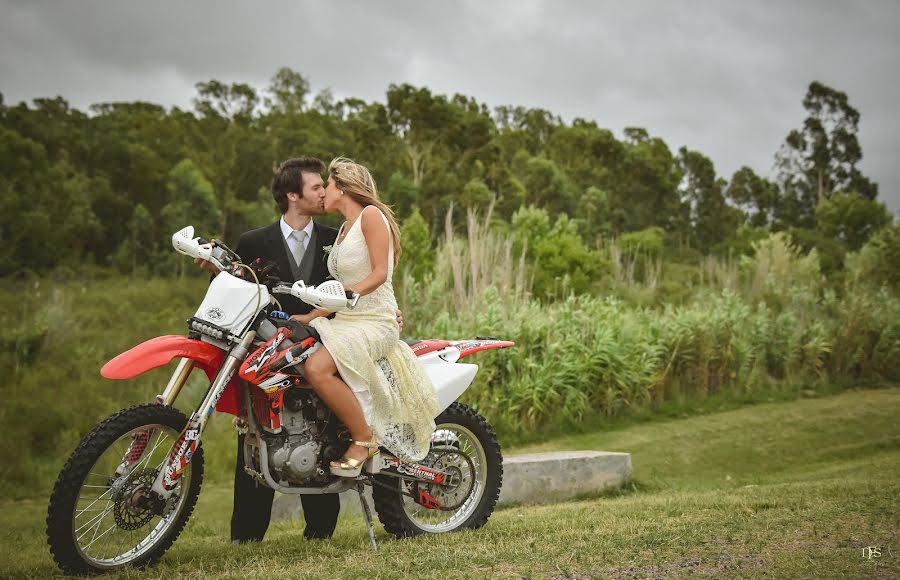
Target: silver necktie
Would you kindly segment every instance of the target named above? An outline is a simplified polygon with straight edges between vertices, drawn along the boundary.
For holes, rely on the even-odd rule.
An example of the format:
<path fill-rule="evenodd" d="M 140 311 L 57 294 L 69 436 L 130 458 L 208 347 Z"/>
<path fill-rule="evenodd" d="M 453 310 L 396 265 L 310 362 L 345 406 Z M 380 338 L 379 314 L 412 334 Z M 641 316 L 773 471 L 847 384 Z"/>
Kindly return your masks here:
<path fill-rule="evenodd" d="M 305 251 L 304 244 L 307 234 L 305 230 L 295 230 L 290 234 L 296 241 L 293 251 L 293 255 L 296 265 L 299 267 L 304 256 Z"/>

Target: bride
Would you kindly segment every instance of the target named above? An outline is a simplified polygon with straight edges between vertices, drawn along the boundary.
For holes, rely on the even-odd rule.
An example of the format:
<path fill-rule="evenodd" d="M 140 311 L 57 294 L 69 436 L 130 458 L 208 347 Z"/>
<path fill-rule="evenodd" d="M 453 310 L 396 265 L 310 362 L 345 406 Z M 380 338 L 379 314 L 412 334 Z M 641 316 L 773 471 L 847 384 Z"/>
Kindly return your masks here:
<path fill-rule="evenodd" d="M 313 327 L 320 333 L 323 346 L 305 364 L 306 376 L 316 392 L 350 431 L 353 442 L 339 461 L 330 463 L 331 473 L 344 477 L 357 477 L 368 459 L 377 458 L 379 444 L 404 460 L 419 461 L 428 453 L 437 407 L 436 390 L 409 347 L 399 339 L 399 328 L 396 318 L 397 304 L 391 280 L 400 252 L 400 236 L 392 210 L 379 199 L 373 178 L 365 167 L 345 158 L 336 158 L 329 165 L 329 176 L 324 194 L 325 212 L 338 211 L 345 218 L 328 258 L 328 271 L 349 290 L 362 295 L 352 311 L 337 312 L 333 319 L 328 319 L 329 311 L 319 310 L 293 317 Z"/>

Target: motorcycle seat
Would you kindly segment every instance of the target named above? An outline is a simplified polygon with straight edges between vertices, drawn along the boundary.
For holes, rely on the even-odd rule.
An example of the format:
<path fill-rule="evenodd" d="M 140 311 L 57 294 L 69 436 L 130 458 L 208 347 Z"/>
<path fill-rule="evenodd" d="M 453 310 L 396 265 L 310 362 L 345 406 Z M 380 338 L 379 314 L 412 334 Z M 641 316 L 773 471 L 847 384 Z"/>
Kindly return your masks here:
<path fill-rule="evenodd" d="M 452 345 L 448 340 L 424 339 L 404 339 L 405 343 L 410 346 L 414 353 L 418 356 L 445 348 Z"/>

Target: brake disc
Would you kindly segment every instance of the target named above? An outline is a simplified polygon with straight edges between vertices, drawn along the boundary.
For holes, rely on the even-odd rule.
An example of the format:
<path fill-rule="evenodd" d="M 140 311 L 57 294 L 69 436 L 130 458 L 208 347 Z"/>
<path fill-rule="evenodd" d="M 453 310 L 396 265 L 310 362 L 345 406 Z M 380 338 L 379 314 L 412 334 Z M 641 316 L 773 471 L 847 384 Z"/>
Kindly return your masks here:
<path fill-rule="evenodd" d="M 123 530 L 134 530 L 143 527 L 156 515 L 147 501 L 142 501 L 149 492 L 158 473 L 155 469 L 145 469 L 133 472 L 129 475 L 116 499 L 113 511 L 116 523 Z"/>
<path fill-rule="evenodd" d="M 413 497 L 417 497 L 417 492 L 420 488 L 435 498 L 440 505 L 440 511 L 452 511 L 457 509 L 465 503 L 474 488 L 475 479 L 475 467 L 473 462 L 466 454 L 453 450 L 436 455 L 433 460 L 428 462 L 428 466 L 444 472 L 448 476 L 446 482 L 442 484 L 417 482 Z"/>

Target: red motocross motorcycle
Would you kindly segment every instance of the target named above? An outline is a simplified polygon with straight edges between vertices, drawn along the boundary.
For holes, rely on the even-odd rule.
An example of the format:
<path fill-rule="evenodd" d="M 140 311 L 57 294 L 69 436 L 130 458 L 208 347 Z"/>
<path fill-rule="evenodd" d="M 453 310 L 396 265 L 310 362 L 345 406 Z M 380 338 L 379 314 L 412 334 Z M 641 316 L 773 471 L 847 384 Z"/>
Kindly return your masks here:
<path fill-rule="evenodd" d="M 332 476 L 328 463 L 340 457 L 350 444 L 349 432 L 313 391 L 304 376 L 303 362 L 321 345 L 316 331 L 286 318 L 278 308 L 276 295 L 289 293 L 317 307 L 335 311 L 354 308 L 359 297 L 345 291 L 337 280 L 312 287 L 299 281 L 292 286 L 258 278 L 264 270 L 246 265 L 222 243 L 195 238 L 190 226 L 173 235 L 173 247 L 182 254 L 210 261 L 220 269 L 195 315 L 188 320 L 188 336 L 162 336 L 143 343 L 107 362 L 100 374 L 109 379 L 127 379 L 180 359 L 170 380 L 155 402 L 127 408 L 108 417 L 83 438 L 58 476 L 50 499 L 47 521 L 48 542 L 54 559 L 64 572 L 78 574 L 106 572 L 128 566 L 141 567 L 155 563 L 176 540 L 194 509 L 203 477 L 202 433 L 214 411 L 233 414 L 237 430 L 244 434 L 244 471 L 263 485 L 287 494 L 322 494 L 358 490 L 372 547 L 376 549 L 370 509 L 362 491 L 371 485 L 375 510 L 385 530 L 398 537 L 483 527 L 495 507 L 502 481 L 502 457 L 496 435 L 486 420 L 469 407 L 455 401 L 471 383 L 479 367 L 458 360 L 483 350 L 513 346 L 512 342 L 483 337 L 464 341 L 430 340 L 408 341 L 437 388 L 440 410 L 428 455 L 419 463 L 405 462 L 381 448 L 379 464 L 355 479 Z M 193 369 L 200 368 L 210 380 L 205 396 L 189 419 L 172 406 Z"/>

